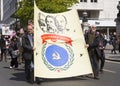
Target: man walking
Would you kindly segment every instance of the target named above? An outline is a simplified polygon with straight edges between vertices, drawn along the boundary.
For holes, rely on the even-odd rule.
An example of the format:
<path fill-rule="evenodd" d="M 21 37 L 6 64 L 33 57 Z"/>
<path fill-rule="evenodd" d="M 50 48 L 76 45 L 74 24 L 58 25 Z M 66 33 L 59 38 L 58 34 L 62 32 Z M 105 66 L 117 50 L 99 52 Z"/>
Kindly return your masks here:
<path fill-rule="evenodd" d="M 94 75 L 94 79 L 100 79 L 98 78 L 99 74 L 99 55 L 101 55 L 99 51 L 100 51 L 99 48 L 99 40 L 97 35 L 96 34 L 96 26 L 92 25 L 94 26 L 91 26 L 91 29 L 86 38 L 87 48 L 88 46 L 88 51 L 90 58 L 93 70 Z"/>
<path fill-rule="evenodd" d="M 34 48 L 34 42 L 33 41 L 34 31 L 33 27 L 30 23 L 27 27 L 27 31 L 29 31 L 23 36 L 22 40 L 23 52 L 23 57 L 25 61 L 25 70 L 26 78 L 28 82 L 33 83 L 34 79 L 34 74 L 33 71 L 34 73 L 33 69 L 31 73 L 31 63 L 35 62 L 32 60 L 34 60 L 33 56 L 34 52 L 33 54 Z"/>

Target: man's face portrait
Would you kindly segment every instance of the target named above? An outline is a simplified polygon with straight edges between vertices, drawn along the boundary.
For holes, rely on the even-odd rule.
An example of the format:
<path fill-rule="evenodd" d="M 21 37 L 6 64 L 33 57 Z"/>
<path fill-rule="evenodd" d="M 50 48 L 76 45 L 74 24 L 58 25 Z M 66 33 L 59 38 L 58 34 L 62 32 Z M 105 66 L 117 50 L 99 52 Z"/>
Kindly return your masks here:
<path fill-rule="evenodd" d="M 53 28 L 55 25 L 54 17 L 50 16 L 47 16 L 45 21 L 47 25 L 48 28 Z"/>
<path fill-rule="evenodd" d="M 66 26 L 67 22 L 65 17 L 63 16 L 56 16 L 57 26 L 58 29 L 61 30 L 66 29 Z"/>

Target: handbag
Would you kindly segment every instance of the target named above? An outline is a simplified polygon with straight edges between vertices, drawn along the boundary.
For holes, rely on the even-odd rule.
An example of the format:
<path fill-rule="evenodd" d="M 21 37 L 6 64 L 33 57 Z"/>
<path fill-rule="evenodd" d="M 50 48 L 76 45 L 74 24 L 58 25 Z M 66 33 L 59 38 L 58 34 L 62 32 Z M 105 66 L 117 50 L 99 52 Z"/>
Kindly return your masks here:
<path fill-rule="evenodd" d="M 18 57 L 20 53 L 19 50 L 13 50 L 12 53 L 13 58 L 14 58 Z"/>

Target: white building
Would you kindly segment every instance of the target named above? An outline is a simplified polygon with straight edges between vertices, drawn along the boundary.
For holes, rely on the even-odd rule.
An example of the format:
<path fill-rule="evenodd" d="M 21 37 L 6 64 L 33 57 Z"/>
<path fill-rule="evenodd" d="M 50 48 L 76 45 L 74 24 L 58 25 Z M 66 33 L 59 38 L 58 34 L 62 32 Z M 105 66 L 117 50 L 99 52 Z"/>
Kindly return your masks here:
<path fill-rule="evenodd" d="M 83 16 L 83 12 L 86 11 L 88 14 L 88 22 L 91 26 L 91 24 L 96 24 L 96 27 L 97 25 L 99 29 L 103 30 L 108 33 L 114 30 L 115 32 L 116 24 L 114 21 L 117 16 L 118 11 L 117 8 L 116 9 L 119 0 L 77 0 L 80 2 L 76 4 L 72 7 L 75 7 L 78 11 L 79 16 L 82 21 Z M 12 14 L 16 11 L 17 7 L 16 3 L 19 1 L 22 1 L 20 0 L 0 0 L 1 2 L 1 8 L 0 17 L 1 15 L 0 19 L 2 19 L 3 23 L 10 24 L 12 24 L 16 22 L 16 19 L 11 17 Z"/>
<path fill-rule="evenodd" d="M 91 26 L 91 24 L 94 24 L 99 27 L 97 28 L 103 30 L 103 32 L 107 32 L 109 35 L 109 31 L 112 32 L 116 30 L 116 22 L 114 22 L 114 21 L 117 16 L 118 11 L 117 9 L 118 1 L 120 1 L 120 0 L 79 0 L 79 3 L 76 4 L 72 7 L 75 7 L 78 11 L 79 16 L 82 21 L 83 13 L 85 10 L 88 14 L 88 22 Z"/>
<path fill-rule="evenodd" d="M 3 18 L 2 22 L 5 24 L 10 24 L 16 21 L 16 19 L 11 17 L 12 14 L 13 16 L 13 14 L 16 10 L 17 0 L 3 0 Z"/>
<path fill-rule="evenodd" d="M 14 30 L 17 26 L 16 20 L 17 21 L 19 20 L 16 18 L 14 18 L 13 14 L 15 13 L 18 8 L 18 4 L 19 6 L 18 2 L 22 0 L 0 0 L 0 10 L 1 8 L 0 15 L 0 23 L 8 25 L 12 25 L 12 27 Z"/>
<path fill-rule="evenodd" d="M 0 23 L 3 19 L 3 0 L 0 0 Z"/>

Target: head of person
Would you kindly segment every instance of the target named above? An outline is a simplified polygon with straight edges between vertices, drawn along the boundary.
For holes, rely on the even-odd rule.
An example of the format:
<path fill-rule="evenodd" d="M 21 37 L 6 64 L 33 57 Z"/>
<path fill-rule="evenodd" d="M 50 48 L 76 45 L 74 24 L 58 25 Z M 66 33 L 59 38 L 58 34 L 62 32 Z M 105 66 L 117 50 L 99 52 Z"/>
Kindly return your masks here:
<path fill-rule="evenodd" d="M 115 35 L 116 35 L 116 32 L 112 33 Z"/>
<path fill-rule="evenodd" d="M 17 37 L 15 36 L 13 36 L 11 40 L 14 42 L 18 41 L 17 40 Z"/>
<path fill-rule="evenodd" d="M 96 32 L 96 26 L 94 25 L 91 26 L 91 31 L 92 33 Z"/>
<path fill-rule="evenodd" d="M 27 27 L 28 34 L 33 34 L 34 33 L 34 29 L 32 25 L 29 24 Z"/>
<path fill-rule="evenodd" d="M 21 27 L 19 33 L 22 34 L 24 34 L 24 29 L 22 28 Z"/>
<path fill-rule="evenodd" d="M 34 27 L 33 22 L 32 20 L 28 20 L 28 25 L 30 25 Z"/>

